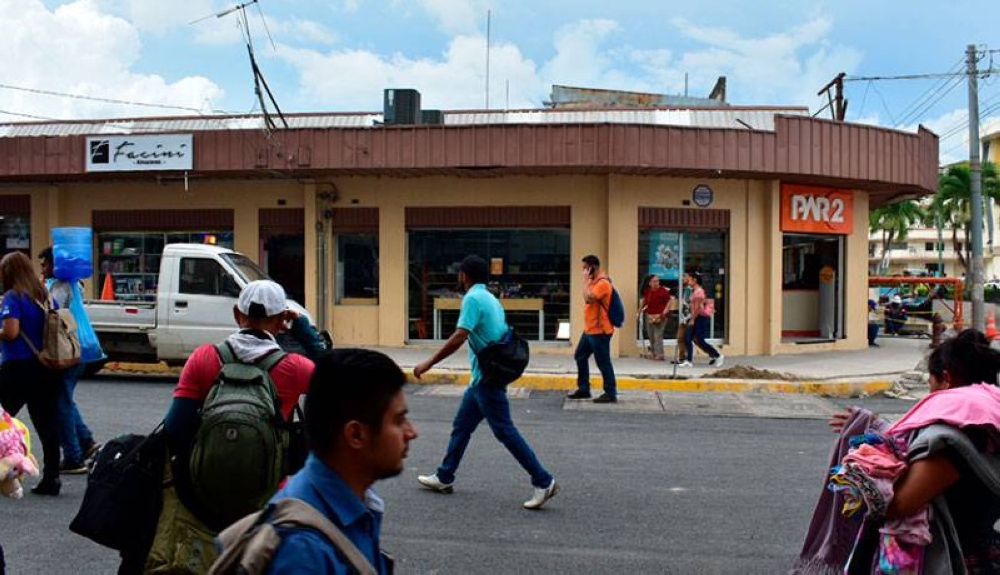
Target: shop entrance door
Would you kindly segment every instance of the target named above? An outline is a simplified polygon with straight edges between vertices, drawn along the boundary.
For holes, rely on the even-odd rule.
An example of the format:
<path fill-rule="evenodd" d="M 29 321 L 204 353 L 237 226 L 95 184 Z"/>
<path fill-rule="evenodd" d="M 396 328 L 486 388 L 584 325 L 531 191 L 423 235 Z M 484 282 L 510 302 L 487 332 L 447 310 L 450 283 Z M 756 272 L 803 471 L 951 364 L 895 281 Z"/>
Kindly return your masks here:
<path fill-rule="evenodd" d="M 714 299 L 716 312 L 711 319 L 708 340 L 715 344 L 724 343 L 727 317 L 726 276 L 727 250 L 727 232 L 722 230 L 687 231 L 649 229 L 640 231 L 639 264 L 642 280 L 652 273 L 658 275 L 663 286 L 669 289 L 674 299 L 684 293 L 686 300 L 690 290 L 682 290 L 681 279 L 685 272 L 698 271 L 702 276 L 702 283 L 707 298 Z M 677 327 L 680 320 L 676 300 L 672 300 L 664 335 L 665 341 L 676 344 Z M 644 325 L 640 320 L 638 338 L 641 343 L 645 338 Z"/>
<path fill-rule="evenodd" d="M 810 343 L 827 342 L 844 337 L 844 247 L 844 236 L 835 235 L 784 233 L 783 238 L 782 269 L 783 273 L 782 298 L 782 341 L 788 343 Z"/>
<path fill-rule="evenodd" d="M 261 261 L 263 269 L 272 279 L 284 288 L 289 298 L 304 304 L 304 271 L 305 267 L 304 246 L 305 242 L 303 233 L 299 232 L 292 233 L 268 233 L 262 240 L 263 247 Z"/>

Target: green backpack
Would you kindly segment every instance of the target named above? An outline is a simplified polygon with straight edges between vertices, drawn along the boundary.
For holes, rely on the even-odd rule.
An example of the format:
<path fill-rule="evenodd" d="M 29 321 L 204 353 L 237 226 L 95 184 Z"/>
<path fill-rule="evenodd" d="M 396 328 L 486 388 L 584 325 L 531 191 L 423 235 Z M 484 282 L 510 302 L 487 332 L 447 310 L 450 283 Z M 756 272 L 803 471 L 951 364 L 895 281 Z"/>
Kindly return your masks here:
<path fill-rule="evenodd" d="M 261 357 L 253 364 L 241 363 L 227 342 L 215 346 L 223 364 L 200 411 L 201 423 L 196 434 L 189 465 L 193 490 L 204 510 L 220 526 L 226 526 L 248 514 L 262 509 L 277 490 L 279 483 L 284 476 L 286 455 L 289 444 L 289 432 L 280 409 L 280 403 L 269 372 L 286 354 L 279 350 Z"/>

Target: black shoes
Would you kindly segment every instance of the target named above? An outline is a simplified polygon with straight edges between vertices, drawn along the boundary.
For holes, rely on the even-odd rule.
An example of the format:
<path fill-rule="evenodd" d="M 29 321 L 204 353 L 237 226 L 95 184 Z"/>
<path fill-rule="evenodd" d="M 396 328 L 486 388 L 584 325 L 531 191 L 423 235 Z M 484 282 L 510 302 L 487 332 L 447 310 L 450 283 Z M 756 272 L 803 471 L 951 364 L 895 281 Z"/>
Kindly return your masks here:
<path fill-rule="evenodd" d="M 30 490 L 37 495 L 52 496 L 56 496 L 59 494 L 61 487 L 61 480 L 58 477 L 54 478 L 45 478 Z"/>
<path fill-rule="evenodd" d="M 571 393 L 567 394 L 566 399 L 590 399 L 592 395 L 588 392 L 584 392 L 579 389 Z"/>
<path fill-rule="evenodd" d="M 609 403 L 616 403 L 618 399 L 614 396 L 611 396 L 605 393 L 598 397 L 593 400 L 594 403 L 602 404 Z"/>

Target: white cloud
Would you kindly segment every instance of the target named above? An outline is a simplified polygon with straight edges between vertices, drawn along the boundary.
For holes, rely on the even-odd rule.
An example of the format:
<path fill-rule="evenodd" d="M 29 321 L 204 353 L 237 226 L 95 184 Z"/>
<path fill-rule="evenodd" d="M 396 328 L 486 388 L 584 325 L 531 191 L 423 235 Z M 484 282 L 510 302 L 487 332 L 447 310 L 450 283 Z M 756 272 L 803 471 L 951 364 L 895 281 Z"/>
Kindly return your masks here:
<path fill-rule="evenodd" d="M 278 55 L 299 70 L 302 96 L 318 105 L 344 110 L 380 110 L 383 88 L 415 88 L 421 92 L 422 106 L 426 109 L 482 108 L 485 100 L 485 38 L 478 36 L 459 36 L 453 39 L 440 59 L 412 59 L 400 54 L 386 56 L 363 50 L 338 50 L 324 54 L 311 50 L 281 47 Z M 506 82 L 510 82 L 511 92 L 510 107 L 538 107 L 537 95 L 545 89 L 538 79 L 534 63 L 524 58 L 517 46 L 501 42 L 491 48 L 491 108 L 503 107 Z"/>
<path fill-rule="evenodd" d="M 159 33 L 180 25 L 187 25 L 193 21 L 213 14 L 222 9 L 214 6 L 212 0 L 186 0 L 181 3 L 170 2 L 161 0 L 126 0 L 126 12 L 133 25 L 140 30 Z"/>
<path fill-rule="evenodd" d="M 172 82 L 158 75 L 136 73 L 131 70 L 140 57 L 142 46 L 137 29 L 127 21 L 101 12 L 94 0 L 78 0 L 50 11 L 38 0 L 0 0 L 0 14 L 11 15 L 0 20 L 0 53 L 5 54 L 4 82 L 11 85 L 104 98 L 164 104 L 208 110 L 207 102 L 220 103 L 224 93 L 219 86 L 204 77 L 191 76 Z M 130 106 L 40 95 L 0 88 L 0 110 L 63 119 L 94 117 L 148 116 L 191 112 Z"/>
<path fill-rule="evenodd" d="M 485 30 L 486 26 L 487 11 L 490 3 L 486 0 L 416 0 L 416 4 L 430 15 L 435 20 L 442 31 L 452 34 L 467 34 Z M 396 0 L 394 4 L 404 3 L 406 0 Z"/>
<path fill-rule="evenodd" d="M 726 28 L 697 26 L 683 19 L 673 19 L 673 24 L 682 34 L 707 46 L 706 48 L 685 53 L 675 65 L 681 70 L 690 72 L 699 85 L 712 85 L 718 76 L 727 75 L 729 99 L 735 103 L 777 105 L 808 105 L 812 108 L 818 108 L 816 91 L 841 71 L 850 71 L 856 68 L 864 56 L 858 50 L 829 42 L 826 37 L 832 30 L 832 20 L 820 18 L 781 32 L 758 38 L 746 38 Z"/>

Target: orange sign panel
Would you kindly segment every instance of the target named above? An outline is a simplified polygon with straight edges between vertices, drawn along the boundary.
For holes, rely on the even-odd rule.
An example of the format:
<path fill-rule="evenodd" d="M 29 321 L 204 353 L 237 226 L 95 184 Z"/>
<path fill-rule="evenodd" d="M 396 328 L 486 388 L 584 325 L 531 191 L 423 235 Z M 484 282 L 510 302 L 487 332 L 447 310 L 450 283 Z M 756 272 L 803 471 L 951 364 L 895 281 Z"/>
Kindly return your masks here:
<path fill-rule="evenodd" d="M 781 190 L 781 230 L 785 232 L 793 232 L 849 235 L 853 230 L 853 195 L 851 191 L 833 188 L 783 184 Z"/>

